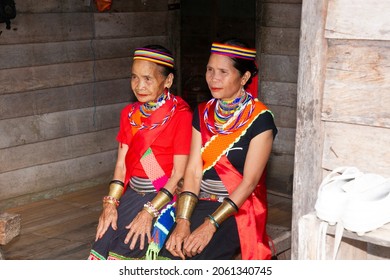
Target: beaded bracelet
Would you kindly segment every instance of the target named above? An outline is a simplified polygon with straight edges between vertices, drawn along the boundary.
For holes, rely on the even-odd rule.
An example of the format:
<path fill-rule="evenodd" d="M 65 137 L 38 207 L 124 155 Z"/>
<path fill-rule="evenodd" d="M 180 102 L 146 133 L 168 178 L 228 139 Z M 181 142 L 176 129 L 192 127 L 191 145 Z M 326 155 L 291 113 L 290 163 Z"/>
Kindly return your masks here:
<path fill-rule="evenodd" d="M 144 203 L 144 208 L 148 213 L 154 217 L 158 217 L 159 216 L 159 212 L 149 200 L 145 205 Z"/>
<path fill-rule="evenodd" d="M 107 203 L 115 205 L 117 208 L 119 205 L 119 200 L 114 197 L 110 196 L 104 196 L 103 199 L 103 203 Z"/>

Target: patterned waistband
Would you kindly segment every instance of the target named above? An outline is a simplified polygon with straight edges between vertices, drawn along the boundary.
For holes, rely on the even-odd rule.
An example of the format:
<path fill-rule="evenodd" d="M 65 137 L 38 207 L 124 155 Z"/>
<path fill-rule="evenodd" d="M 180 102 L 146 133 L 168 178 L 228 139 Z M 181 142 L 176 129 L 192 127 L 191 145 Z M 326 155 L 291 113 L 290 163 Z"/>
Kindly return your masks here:
<path fill-rule="evenodd" d="M 201 183 L 200 190 L 208 194 L 212 194 L 225 197 L 229 195 L 227 190 L 222 181 L 218 180 L 217 180 L 205 179 L 207 180 L 202 180 Z"/>
<path fill-rule="evenodd" d="M 139 193 L 149 193 L 154 192 L 156 191 L 152 183 L 149 179 L 134 176 L 130 178 L 129 185 L 133 190 Z"/>
<path fill-rule="evenodd" d="M 229 196 L 227 195 L 220 195 L 207 193 L 203 191 L 200 191 L 198 198 L 201 200 L 205 200 L 214 201 L 223 202 L 223 199 Z"/>

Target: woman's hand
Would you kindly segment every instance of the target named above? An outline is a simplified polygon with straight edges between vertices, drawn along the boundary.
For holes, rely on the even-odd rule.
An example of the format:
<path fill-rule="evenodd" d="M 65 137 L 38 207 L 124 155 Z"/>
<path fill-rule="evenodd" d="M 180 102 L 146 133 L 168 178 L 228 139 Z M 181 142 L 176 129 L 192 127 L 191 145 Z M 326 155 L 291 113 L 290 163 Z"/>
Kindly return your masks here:
<path fill-rule="evenodd" d="M 192 257 L 202 252 L 205 247 L 207 246 L 214 234 L 216 230 L 215 226 L 207 219 L 205 219 L 205 222 L 201 225 L 193 232 L 191 234 L 186 240 L 184 244 L 184 254 L 189 257 Z"/>
<path fill-rule="evenodd" d="M 110 225 L 115 231 L 117 228 L 117 220 L 118 216 L 116 206 L 108 203 L 104 203 L 102 212 L 99 218 L 99 221 L 96 234 L 95 241 L 102 238 L 105 233 Z"/>
<path fill-rule="evenodd" d="M 178 257 L 179 257 L 184 260 L 185 259 L 185 255 L 183 253 L 183 244 L 186 239 L 190 234 L 190 223 L 188 220 L 184 219 L 177 219 L 176 224 L 176 226 L 174 230 L 166 243 L 166 248 L 173 256 Z"/>
<path fill-rule="evenodd" d="M 145 245 L 145 238 L 146 236 L 149 243 L 151 240 L 151 232 L 153 217 L 145 210 L 141 210 L 129 225 L 126 226 L 126 229 L 130 229 L 124 241 L 125 245 L 130 243 L 129 249 L 133 250 L 135 246 L 138 239 L 139 237 L 140 239 L 140 250 L 143 250 Z"/>

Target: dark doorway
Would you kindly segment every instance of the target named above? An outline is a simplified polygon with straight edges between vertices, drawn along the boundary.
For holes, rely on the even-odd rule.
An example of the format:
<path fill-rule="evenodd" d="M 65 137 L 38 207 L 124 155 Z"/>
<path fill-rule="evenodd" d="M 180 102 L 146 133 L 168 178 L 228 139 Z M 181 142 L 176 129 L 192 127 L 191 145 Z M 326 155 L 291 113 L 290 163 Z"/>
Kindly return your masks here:
<path fill-rule="evenodd" d="M 193 109 L 200 102 L 207 100 L 211 97 L 204 77 L 205 70 L 212 42 L 234 37 L 238 38 L 248 43 L 251 47 L 255 48 L 256 36 L 256 0 L 240 0 L 182 0 L 181 3 L 181 67 L 182 95 Z"/>

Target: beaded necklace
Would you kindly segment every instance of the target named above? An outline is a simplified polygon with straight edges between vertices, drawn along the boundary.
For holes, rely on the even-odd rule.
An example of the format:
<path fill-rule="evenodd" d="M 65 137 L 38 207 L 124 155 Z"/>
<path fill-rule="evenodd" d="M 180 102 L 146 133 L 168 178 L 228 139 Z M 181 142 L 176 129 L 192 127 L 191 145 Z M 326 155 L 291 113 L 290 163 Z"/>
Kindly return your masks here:
<path fill-rule="evenodd" d="M 217 127 L 221 130 L 225 127 L 224 126 L 231 118 L 239 108 L 242 104 L 243 101 L 245 97 L 245 93 L 244 91 L 241 95 L 233 100 L 228 101 L 220 100 L 222 99 L 217 100 L 216 106 L 214 111 L 214 115 L 215 125 Z"/>
<path fill-rule="evenodd" d="M 230 102 L 226 102 L 221 100 L 215 99 L 211 99 L 206 105 L 203 115 L 204 121 L 208 130 L 214 134 L 230 134 L 242 126 L 247 122 L 251 115 L 254 109 L 254 99 L 249 93 L 245 92 L 244 94 Z M 209 119 L 209 114 L 211 107 L 215 102 L 214 116 Z"/>
<path fill-rule="evenodd" d="M 169 91 L 166 95 L 165 91 L 164 93 L 160 95 L 157 99 L 157 101 L 152 101 L 143 103 L 140 107 L 140 109 L 142 116 L 147 118 L 148 117 L 156 110 L 164 104 L 167 99 L 169 99 Z"/>
<path fill-rule="evenodd" d="M 136 108 L 136 104 L 133 104 L 132 108 L 128 115 L 128 118 L 131 125 L 137 129 L 141 130 L 146 129 L 151 130 L 163 125 L 168 122 L 168 121 L 173 115 L 174 114 L 177 107 L 178 102 L 175 96 L 171 96 L 169 92 L 162 94 L 167 97 L 164 97 L 158 105 L 160 97 L 157 102 L 155 102 L 157 105 L 153 107 L 155 109 L 149 112 L 145 112 L 150 115 L 147 116 L 150 116 L 151 113 L 156 110 L 166 103 L 166 101 L 171 100 L 172 100 L 173 104 L 171 109 L 168 113 L 162 120 L 161 122 L 154 123 L 150 125 L 148 125 L 141 121 L 141 118 L 138 118 L 134 116 L 137 114 L 133 114 L 137 111 Z M 145 113 L 141 110 L 145 110 L 145 108 L 141 109 L 142 108 L 144 104 L 138 107 L 140 108 L 139 113 L 139 114 L 144 115 Z"/>

